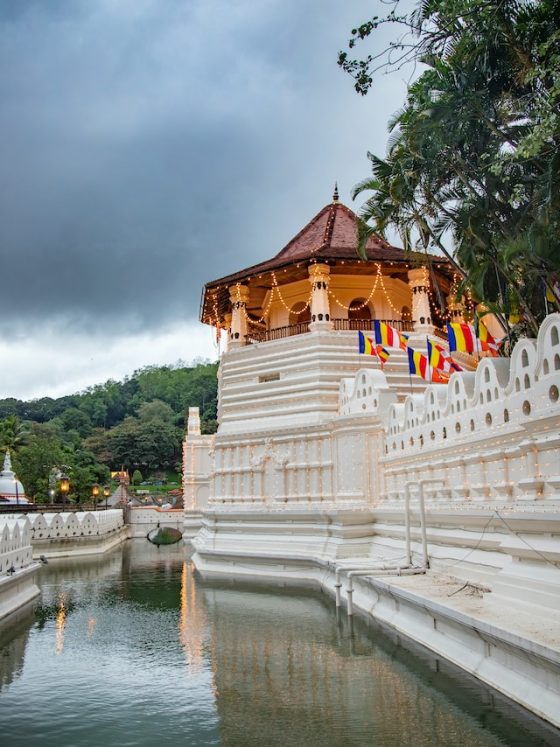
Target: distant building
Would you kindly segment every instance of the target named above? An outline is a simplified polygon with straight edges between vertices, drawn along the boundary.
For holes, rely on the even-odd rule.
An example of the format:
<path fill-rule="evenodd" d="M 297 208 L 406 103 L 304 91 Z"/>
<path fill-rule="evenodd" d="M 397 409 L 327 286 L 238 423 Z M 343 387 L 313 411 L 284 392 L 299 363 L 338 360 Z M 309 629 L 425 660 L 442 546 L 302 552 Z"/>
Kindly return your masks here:
<path fill-rule="evenodd" d="M 0 473 L 0 504 L 19 504 L 17 503 L 26 504 L 29 502 L 25 495 L 25 491 L 23 485 L 17 478 L 12 468 L 10 453 L 6 451 L 4 462 L 3 469 Z"/>

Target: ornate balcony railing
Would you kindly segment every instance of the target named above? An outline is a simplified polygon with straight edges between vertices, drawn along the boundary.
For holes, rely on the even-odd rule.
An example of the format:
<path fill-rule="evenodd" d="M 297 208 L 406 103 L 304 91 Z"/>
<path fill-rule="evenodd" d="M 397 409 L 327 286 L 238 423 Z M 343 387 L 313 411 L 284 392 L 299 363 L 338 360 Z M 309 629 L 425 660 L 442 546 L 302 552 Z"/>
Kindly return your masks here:
<path fill-rule="evenodd" d="M 261 329 L 252 329 L 246 338 L 248 343 L 260 342 L 276 340 L 301 334 L 309 331 L 309 322 L 303 322 L 295 324 L 267 330 Z"/>
<path fill-rule="evenodd" d="M 264 342 L 276 340 L 302 334 L 308 332 L 310 322 L 301 322 L 296 324 L 281 327 L 268 330 L 262 329 L 252 329 L 246 337 L 246 343 Z M 336 331 L 364 331 L 373 330 L 373 320 L 368 320 L 336 318 L 332 320 Z M 410 321 L 384 319 L 380 320 L 402 332 L 409 332 L 413 331 L 413 323 Z"/>

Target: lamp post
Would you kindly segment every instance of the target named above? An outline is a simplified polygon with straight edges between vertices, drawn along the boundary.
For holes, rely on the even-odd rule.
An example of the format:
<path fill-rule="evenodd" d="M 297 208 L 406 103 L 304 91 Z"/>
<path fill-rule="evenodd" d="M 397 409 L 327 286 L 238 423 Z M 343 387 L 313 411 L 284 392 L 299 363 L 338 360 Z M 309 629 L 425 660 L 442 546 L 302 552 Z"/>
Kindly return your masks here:
<path fill-rule="evenodd" d="M 59 478 L 59 484 L 60 491 L 62 495 L 62 500 L 64 507 L 66 504 L 66 498 L 70 488 L 70 484 L 68 476 L 62 473 Z"/>
<path fill-rule="evenodd" d="M 109 509 L 108 508 L 108 499 L 110 495 L 110 490 L 109 486 L 106 485 L 103 490 L 103 494 L 105 499 L 105 510 Z"/>
<path fill-rule="evenodd" d="M 100 489 L 98 484 L 96 482 L 92 487 L 92 495 L 94 507 L 94 511 L 95 510 L 97 502 L 97 497 L 98 499 Z"/>

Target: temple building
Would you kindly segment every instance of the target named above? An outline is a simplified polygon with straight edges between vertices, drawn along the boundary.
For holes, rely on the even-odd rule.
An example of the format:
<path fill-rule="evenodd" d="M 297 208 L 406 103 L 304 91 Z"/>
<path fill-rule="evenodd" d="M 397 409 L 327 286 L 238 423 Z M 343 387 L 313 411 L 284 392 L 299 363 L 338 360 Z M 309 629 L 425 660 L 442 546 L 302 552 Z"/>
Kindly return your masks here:
<path fill-rule="evenodd" d="M 208 460 L 208 437 L 200 437 L 195 415 L 189 421 L 190 440 L 185 455 L 186 509 L 217 503 L 262 503 L 364 499 L 370 480 L 365 469 L 363 482 L 348 488 L 346 472 L 352 465 L 336 467 L 332 449 L 356 448 L 354 459 L 366 448 L 366 437 L 356 435 L 359 445 L 344 432 L 334 436 L 331 420 L 339 414 L 340 388 L 363 367 L 384 380 L 398 402 L 410 391 L 422 392 L 426 385 L 422 378 L 409 376 L 406 352 L 394 348 L 382 375 L 378 359 L 359 355 L 358 330 L 371 331 L 374 319 L 382 320 L 425 345 L 426 337 L 442 341 L 444 319 L 437 298 L 455 300 L 451 292 L 454 278 L 448 262 L 440 256 L 410 255 L 375 236 L 366 243 L 367 262 L 357 255 L 357 216 L 339 201 L 336 192 L 331 201 L 274 258 L 205 285 L 200 320 L 228 333 L 227 351 L 222 355 L 219 377 L 218 435 L 212 438 L 212 467 L 202 467 L 203 477 L 193 463 Z"/>
<path fill-rule="evenodd" d="M 445 257 L 405 252 L 374 236 L 369 239 L 365 249 L 368 260 L 359 259 L 357 252 L 357 216 L 339 201 L 335 191 L 332 202 L 325 206 L 274 258 L 206 284 L 202 298 L 201 321 L 227 333 L 227 353 L 222 357 L 219 411 L 220 434 L 288 425 L 320 423 L 338 410 L 338 391 L 341 378 L 351 376 L 361 367 L 380 368 L 377 360 L 366 360 L 358 354 L 357 330 L 371 331 L 374 320 L 381 320 L 416 339 L 425 347 L 427 337 L 442 341 L 446 319 L 465 311 L 453 292 L 454 272 Z M 422 391 L 425 385 L 422 380 L 409 378 L 407 359 L 404 351 L 394 350 L 385 369 L 387 379 L 403 391 Z"/>
<path fill-rule="evenodd" d="M 453 269 L 442 256 L 409 254 L 373 236 L 367 243 L 367 262 L 357 256 L 357 217 L 335 197 L 273 258 L 205 285 L 201 321 L 227 332 L 227 348 L 220 358 L 217 434 L 201 435 L 198 408 L 190 408 L 183 453 L 184 537 L 192 537 L 194 565 L 202 575 L 310 586 L 330 593 L 350 617 L 355 607 L 450 660 L 525 707 L 559 726 L 560 679 L 557 644 L 560 621 L 560 314 L 550 314 L 541 325 L 537 339 L 519 339 L 509 357 L 453 356 L 463 370 L 452 372 L 447 383 L 432 383 L 409 373 L 409 351 L 426 352 L 427 341 L 446 344 L 445 321 L 469 321 L 469 313 L 456 291 Z M 392 327 L 389 360 L 359 353 L 358 338 L 372 335 L 379 319 Z M 491 316 L 484 321 L 493 337 L 502 337 Z"/>
<path fill-rule="evenodd" d="M 404 331 L 416 331 L 426 334 L 434 333 L 443 323 L 439 301 L 449 296 L 454 274 L 445 257 L 404 252 L 376 236 L 370 237 L 365 248 L 367 260 L 359 259 L 357 252 L 358 217 L 339 201 L 336 190 L 331 204 L 325 206 L 274 258 L 206 284 L 200 321 L 228 331 L 231 347 L 274 340 L 311 331 L 352 331 L 370 328 L 372 319 L 381 319 Z M 457 310 L 455 300 L 450 297 L 449 302 Z"/>

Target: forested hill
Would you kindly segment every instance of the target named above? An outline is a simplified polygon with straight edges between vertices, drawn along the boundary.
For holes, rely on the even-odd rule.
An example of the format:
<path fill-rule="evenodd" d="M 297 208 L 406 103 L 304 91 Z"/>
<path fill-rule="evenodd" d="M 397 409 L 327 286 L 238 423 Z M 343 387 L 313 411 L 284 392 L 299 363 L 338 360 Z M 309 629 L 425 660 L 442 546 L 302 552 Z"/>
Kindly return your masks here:
<path fill-rule="evenodd" d="M 74 499 L 83 501 L 90 495 L 91 485 L 96 482 L 107 482 L 110 470 L 125 468 L 148 474 L 158 470 L 179 471 L 181 458 L 181 442 L 184 436 L 187 410 L 191 405 L 200 407 L 202 433 L 214 433 L 216 428 L 217 388 L 217 363 L 202 363 L 191 367 L 177 366 L 150 366 L 139 370 L 120 382 L 111 380 L 91 387 L 83 392 L 54 399 L 49 397 L 26 401 L 9 398 L 0 400 L 0 450 L 11 449 L 15 468 L 29 496 L 45 501 L 53 481 L 52 475 L 58 469 L 69 473 Z"/>

